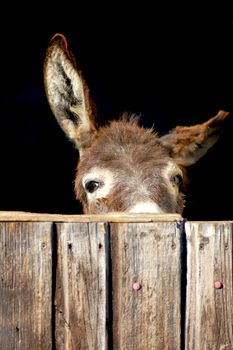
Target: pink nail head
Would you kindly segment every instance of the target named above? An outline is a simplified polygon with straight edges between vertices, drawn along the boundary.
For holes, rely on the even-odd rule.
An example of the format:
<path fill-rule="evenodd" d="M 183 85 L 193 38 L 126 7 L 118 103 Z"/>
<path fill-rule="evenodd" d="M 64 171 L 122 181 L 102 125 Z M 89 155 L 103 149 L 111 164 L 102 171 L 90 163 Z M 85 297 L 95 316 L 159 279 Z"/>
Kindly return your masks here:
<path fill-rule="evenodd" d="M 137 291 L 141 289 L 141 287 L 140 283 L 136 282 L 133 284 L 133 290 Z"/>
<path fill-rule="evenodd" d="M 214 285 L 215 289 L 221 289 L 223 286 L 223 284 L 219 281 L 215 281 Z"/>

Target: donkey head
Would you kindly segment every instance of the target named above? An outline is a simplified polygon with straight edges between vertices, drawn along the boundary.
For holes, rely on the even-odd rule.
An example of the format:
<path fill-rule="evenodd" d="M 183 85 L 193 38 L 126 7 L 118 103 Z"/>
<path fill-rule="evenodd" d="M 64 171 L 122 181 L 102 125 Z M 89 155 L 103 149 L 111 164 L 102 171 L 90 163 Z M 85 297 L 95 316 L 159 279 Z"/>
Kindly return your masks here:
<path fill-rule="evenodd" d="M 79 151 L 80 156 L 75 183 L 75 191 L 77 199 L 81 201 L 85 213 L 104 213 L 118 211 L 162 213 L 182 213 L 184 206 L 184 195 L 186 179 L 185 168 L 197 162 L 218 139 L 221 133 L 224 121 L 229 113 L 220 110 L 216 116 L 201 124 L 190 126 L 179 126 L 172 130 L 167 135 L 160 137 L 153 129 L 146 129 L 138 125 L 138 118 L 124 115 L 117 121 L 112 121 L 105 126 L 100 127 L 96 120 L 96 108 L 89 95 L 89 91 L 80 71 L 63 35 L 57 33 L 50 41 L 44 65 L 44 78 L 47 97 L 52 110 L 60 126 Z"/>

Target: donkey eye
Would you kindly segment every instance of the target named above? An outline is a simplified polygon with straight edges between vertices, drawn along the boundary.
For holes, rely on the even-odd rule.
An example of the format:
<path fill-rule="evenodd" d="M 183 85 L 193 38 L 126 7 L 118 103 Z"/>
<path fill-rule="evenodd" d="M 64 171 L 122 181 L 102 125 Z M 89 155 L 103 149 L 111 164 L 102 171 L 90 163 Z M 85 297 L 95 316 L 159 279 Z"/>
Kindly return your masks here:
<path fill-rule="evenodd" d="M 92 193 L 98 189 L 100 185 L 100 182 L 94 181 L 91 180 L 91 181 L 86 182 L 85 185 L 85 190 L 90 193 Z"/>
<path fill-rule="evenodd" d="M 179 174 L 176 175 L 171 178 L 172 182 L 173 182 L 177 185 L 179 185 L 182 181 L 182 176 Z"/>

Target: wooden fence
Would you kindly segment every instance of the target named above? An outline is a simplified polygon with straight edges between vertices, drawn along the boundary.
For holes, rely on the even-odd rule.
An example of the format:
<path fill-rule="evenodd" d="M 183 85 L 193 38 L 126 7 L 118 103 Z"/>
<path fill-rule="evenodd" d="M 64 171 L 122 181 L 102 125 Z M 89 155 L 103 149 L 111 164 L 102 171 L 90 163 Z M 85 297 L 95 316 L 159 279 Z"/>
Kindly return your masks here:
<path fill-rule="evenodd" d="M 113 349 L 122 350 L 183 350 L 233 350 L 233 317 L 232 222 L 189 222 L 176 215 L 142 215 L 76 216 L 43 215 L 2 212 L 0 219 L 0 349 L 9 350 L 37 350 L 41 349 L 72 350 L 76 349 L 91 350 Z"/>

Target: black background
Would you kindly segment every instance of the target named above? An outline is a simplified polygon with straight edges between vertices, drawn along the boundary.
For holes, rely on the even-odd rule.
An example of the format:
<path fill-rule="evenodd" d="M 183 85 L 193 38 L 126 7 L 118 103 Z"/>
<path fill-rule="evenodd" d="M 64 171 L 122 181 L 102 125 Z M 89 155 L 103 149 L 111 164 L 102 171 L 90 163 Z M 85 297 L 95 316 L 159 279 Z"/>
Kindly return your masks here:
<path fill-rule="evenodd" d="M 1 159 L 0 182 L 0 210 L 13 210 L 55 213 L 81 213 L 81 207 L 74 197 L 73 184 L 78 154 L 58 126 L 46 100 L 43 82 L 43 63 L 48 42 L 54 33 L 61 32 L 67 36 L 71 48 L 78 60 L 99 110 L 102 122 L 112 118 L 116 118 L 124 111 L 142 114 L 141 123 L 147 127 L 154 126 L 161 135 L 177 125 L 189 125 L 202 122 L 215 115 L 220 108 L 232 112 L 233 101 L 232 88 L 233 76 L 232 72 L 233 56 L 232 9 L 216 4 L 206 8 L 201 5 L 182 5 L 175 2 L 157 5 L 121 3 L 105 5 L 88 3 L 84 6 L 67 2 L 50 10 L 41 3 L 15 7 L 12 3 L 2 11 L 1 36 L 0 129 L 0 151 Z M 233 116 L 227 123 L 221 139 L 198 163 L 189 168 L 190 183 L 187 195 L 187 204 L 184 214 L 188 219 L 217 220 L 233 219 L 233 177 L 232 162 L 233 140 Z"/>

